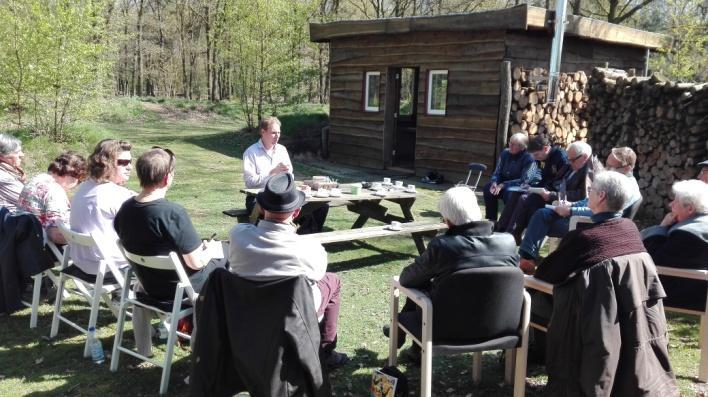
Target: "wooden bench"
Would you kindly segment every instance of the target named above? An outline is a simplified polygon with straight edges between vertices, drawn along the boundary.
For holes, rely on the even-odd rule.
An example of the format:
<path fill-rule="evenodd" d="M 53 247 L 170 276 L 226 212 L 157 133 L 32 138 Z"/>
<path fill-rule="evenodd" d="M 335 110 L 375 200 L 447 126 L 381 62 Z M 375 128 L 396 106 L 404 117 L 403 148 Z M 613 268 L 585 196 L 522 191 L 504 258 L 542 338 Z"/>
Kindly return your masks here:
<path fill-rule="evenodd" d="M 222 211 L 222 213 L 228 216 L 237 218 L 237 222 L 240 223 L 249 223 L 250 221 L 250 213 L 248 213 L 246 209 L 228 209 L 230 210 L 226 210 Z"/>
<path fill-rule="evenodd" d="M 411 235 L 415 239 L 422 239 L 422 236 L 433 236 L 439 232 L 448 229 L 447 224 L 440 222 L 418 221 L 414 222 L 401 223 L 401 230 L 393 230 L 389 229 L 388 225 L 380 226 L 374 226 L 363 228 L 357 228 L 312 234 L 311 236 L 316 239 L 322 244 L 326 244 L 374 238 L 395 236 L 402 235 Z M 417 249 L 422 253 L 420 244 L 416 241 Z"/>
<path fill-rule="evenodd" d="M 706 305 L 704 311 L 699 311 L 667 306 L 663 306 L 666 311 L 695 315 L 700 316 L 699 340 L 700 358 L 698 375 L 698 379 L 702 382 L 708 382 L 708 291 L 706 297 Z M 702 280 L 708 282 L 708 270 L 687 269 L 671 267 L 655 266 L 659 275 L 689 279 Z M 535 290 L 552 295 L 553 291 L 553 285 L 526 274 L 524 282 L 525 288 Z M 547 333 L 546 325 L 533 322 L 533 316 L 530 326 Z"/>
<path fill-rule="evenodd" d="M 665 310 L 680 313 L 700 316 L 699 340 L 700 358 L 698 375 L 698 379 L 702 382 L 708 382 L 708 291 L 705 298 L 706 305 L 703 311 L 692 310 L 674 307 L 664 306 Z M 656 266 L 658 275 L 688 279 L 701 280 L 708 284 L 708 270 L 688 269 L 672 267 Z"/>

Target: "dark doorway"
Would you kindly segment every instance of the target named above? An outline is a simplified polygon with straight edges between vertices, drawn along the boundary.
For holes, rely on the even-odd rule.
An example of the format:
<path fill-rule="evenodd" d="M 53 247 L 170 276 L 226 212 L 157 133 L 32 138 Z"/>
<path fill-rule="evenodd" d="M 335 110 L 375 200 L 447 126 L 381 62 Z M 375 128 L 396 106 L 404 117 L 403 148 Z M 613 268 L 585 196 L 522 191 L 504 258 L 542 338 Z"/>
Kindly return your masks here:
<path fill-rule="evenodd" d="M 416 134 L 417 105 L 418 101 L 418 68 L 402 67 L 404 68 L 394 69 L 396 74 L 396 86 L 394 92 L 396 97 L 395 104 L 393 140 L 392 151 L 392 166 L 401 168 L 414 169 Z"/>

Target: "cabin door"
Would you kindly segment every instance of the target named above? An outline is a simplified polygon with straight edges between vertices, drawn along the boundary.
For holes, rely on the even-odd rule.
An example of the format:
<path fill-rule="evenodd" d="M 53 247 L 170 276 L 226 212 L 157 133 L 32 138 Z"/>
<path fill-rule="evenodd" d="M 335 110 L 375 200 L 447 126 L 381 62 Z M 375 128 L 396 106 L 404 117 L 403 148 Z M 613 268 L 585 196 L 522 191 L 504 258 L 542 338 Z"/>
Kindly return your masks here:
<path fill-rule="evenodd" d="M 391 162 L 392 166 L 409 169 L 414 169 L 415 150 L 416 138 L 416 131 L 418 80 L 418 68 L 403 67 L 394 70 L 396 74 L 394 94 L 396 96 L 395 101 L 394 125 Z"/>

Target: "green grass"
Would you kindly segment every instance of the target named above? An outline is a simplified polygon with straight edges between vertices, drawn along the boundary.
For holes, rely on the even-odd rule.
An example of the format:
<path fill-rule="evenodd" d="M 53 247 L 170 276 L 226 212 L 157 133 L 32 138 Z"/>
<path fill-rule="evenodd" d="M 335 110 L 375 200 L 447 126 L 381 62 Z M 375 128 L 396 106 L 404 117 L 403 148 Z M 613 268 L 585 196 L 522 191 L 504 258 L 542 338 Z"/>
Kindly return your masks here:
<path fill-rule="evenodd" d="M 101 137 L 113 137 L 130 140 L 134 144 L 133 157 L 154 145 L 169 147 L 177 154 L 177 171 L 174 185 L 168 193 L 168 198 L 186 207 L 200 235 L 205 236 L 217 233 L 219 238 L 226 238 L 235 221 L 221 214 L 223 209 L 243 206 L 244 196 L 238 192 L 243 185 L 241 173 L 243 150 L 255 140 L 255 136 L 243 131 L 243 121 L 229 117 L 216 116 L 197 120 L 180 120 L 140 108 L 137 100 L 123 100 L 117 111 L 127 117 L 123 121 L 102 122 L 75 127 L 84 138 L 56 146 L 40 138 L 25 142 L 26 168 L 30 176 L 44 169 L 51 158 L 63 149 L 72 148 L 86 154 Z M 136 367 L 137 361 L 122 355 L 118 373 L 110 373 L 107 363 L 97 365 L 81 357 L 84 338 L 72 329 L 62 326 L 56 340 L 48 340 L 52 306 L 42 304 L 38 329 L 29 330 L 29 309 L 0 318 L 0 396 L 136 396 L 157 395 L 161 369 L 154 367 Z M 385 238 L 356 243 L 343 243 L 329 246 L 329 269 L 341 277 L 343 285 L 338 349 L 349 354 L 353 362 L 330 375 L 335 393 L 340 396 L 366 396 L 372 370 L 386 365 L 388 340 L 381 334 L 381 326 L 388 322 L 388 280 L 414 259 L 417 251 L 411 239 L 403 238 Z M 438 358 L 434 360 L 433 390 L 435 395 L 464 396 L 511 396 L 512 387 L 502 385 L 503 366 L 496 351 L 484 354 L 482 383 L 473 386 L 470 372 L 471 358 L 467 356 Z M 692 396 L 705 391 L 705 385 L 694 382 L 698 367 L 697 322 L 696 317 L 668 314 L 671 333 L 671 359 L 683 395 Z M 320 163 L 295 163 L 295 172 L 300 178 L 321 174 L 337 177 L 343 182 L 366 179 L 366 172 L 324 166 Z M 186 396 L 190 392 L 182 381 L 189 371 L 188 351 L 177 348 L 169 390 L 169 395 Z M 412 210 L 418 219 L 437 219 L 436 205 L 440 192 L 419 185 L 420 195 Z M 111 351 L 116 322 L 107 309 L 102 309 L 99 324 L 104 350 Z M 546 379 L 542 366 L 528 366 L 527 396 L 541 396 Z M 349 228 L 354 220 L 352 214 L 342 207 L 331 209 L 326 226 L 333 229 Z M 400 368 L 408 375 L 411 390 L 418 394 L 419 369 L 401 363 Z M 71 318 L 87 318 L 80 301 L 72 300 L 66 310 Z M 127 187 L 139 189 L 134 174 Z M 164 351 L 164 345 L 157 345 L 156 352 L 158 358 Z M 284 137 L 293 125 L 284 124 Z M 300 115 L 297 120 L 320 116 Z M 392 212 L 400 213 L 398 206 L 390 206 Z M 418 183 L 414 178 L 407 183 Z M 192 106 L 184 100 L 185 107 Z"/>

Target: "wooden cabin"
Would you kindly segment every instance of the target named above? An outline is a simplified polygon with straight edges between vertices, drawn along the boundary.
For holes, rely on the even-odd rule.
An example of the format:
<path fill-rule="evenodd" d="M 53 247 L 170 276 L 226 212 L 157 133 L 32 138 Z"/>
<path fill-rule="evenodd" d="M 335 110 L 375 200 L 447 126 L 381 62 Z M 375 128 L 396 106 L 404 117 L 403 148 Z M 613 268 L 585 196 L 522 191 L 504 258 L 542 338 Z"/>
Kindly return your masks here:
<path fill-rule="evenodd" d="M 312 42 L 328 42 L 330 46 L 330 126 L 327 149 L 330 159 L 337 162 L 379 169 L 393 168 L 413 171 L 418 175 L 425 175 L 434 170 L 443 174 L 448 181 L 455 182 L 465 176 L 468 162 L 481 162 L 492 168 L 506 141 L 506 131 L 501 132 L 500 101 L 504 66 L 529 68 L 539 67 L 548 68 L 553 34 L 553 11 L 521 4 L 512 8 L 454 15 L 311 23 L 310 34 Z M 561 71 L 573 72 L 582 70 L 589 73 L 595 65 L 644 71 L 650 51 L 663 47 L 667 37 L 584 17 L 569 16 L 563 46 Z"/>

